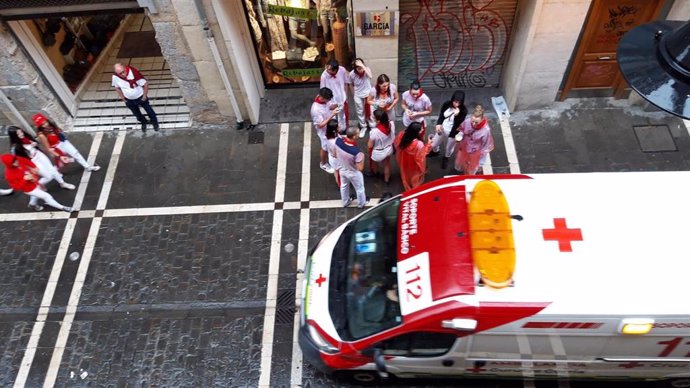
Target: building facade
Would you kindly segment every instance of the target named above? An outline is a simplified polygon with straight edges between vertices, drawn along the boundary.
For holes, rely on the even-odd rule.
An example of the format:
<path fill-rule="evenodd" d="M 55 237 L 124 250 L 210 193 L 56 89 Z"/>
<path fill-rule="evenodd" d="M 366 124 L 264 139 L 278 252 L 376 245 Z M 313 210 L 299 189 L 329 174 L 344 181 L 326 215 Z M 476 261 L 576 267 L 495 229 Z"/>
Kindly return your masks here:
<path fill-rule="evenodd" d="M 566 98 L 606 97 L 627 98 L 633 104 L 641 101 L 626 85 L 616 65 L 616 46 L 622 35 L 635 26 L 653 20 L 690 20 L 690 2 L 682 0 L 340 0 L 53 0 L 16 1 L 0 3 L 0 87 L 4 122 L 20 124 L 42 110 L 72 129 L 120 129 L 127 112 L 108 83 L 113 62 L 124 62 L 138 67 L 152 82 L 152 105 L 161 112 L 169 126 L 222 127 L 258 122 L 261 99 L 269 89 L 317 86 L 322 67 L 333 58 L 348 68 L 355 57 L 364 58 L 375 75 L 386 73 L 395 84 L 406 85 L 417 79 L 426 90 L 494 88 L 505 97 L 511 110 L 542 109 Z"/>

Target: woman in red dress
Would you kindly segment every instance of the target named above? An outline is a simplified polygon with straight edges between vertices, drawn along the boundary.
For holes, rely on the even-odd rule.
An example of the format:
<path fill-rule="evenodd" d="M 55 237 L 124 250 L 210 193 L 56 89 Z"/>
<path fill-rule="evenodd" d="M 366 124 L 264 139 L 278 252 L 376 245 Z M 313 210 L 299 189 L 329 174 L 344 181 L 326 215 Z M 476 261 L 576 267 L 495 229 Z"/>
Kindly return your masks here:
<path fill-rule="evenodd" d="M 430 152 L 432 147 L 430 138 L 425 145 L 422 136 L 422 125 L 418 122 L 412 122 L 407 128 L 396 137 L 395 141 L 396 157 L 400 169 L 400 173 L 405 192 L 419 186 L 424 182 L 424 176 L 426 172 L 426 155 Z"/>

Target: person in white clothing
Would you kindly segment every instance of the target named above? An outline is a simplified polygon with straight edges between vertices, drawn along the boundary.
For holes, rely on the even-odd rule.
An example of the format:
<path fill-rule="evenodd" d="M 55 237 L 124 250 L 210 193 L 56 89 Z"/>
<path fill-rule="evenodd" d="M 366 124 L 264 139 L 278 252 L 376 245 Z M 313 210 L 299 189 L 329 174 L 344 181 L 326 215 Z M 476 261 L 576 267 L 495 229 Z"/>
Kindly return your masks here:
<path fill-rule="evenodd" d="M 409 90 L 404 92 L 402 96 L 402 107 L 404 112 L 402 118 L 403 127 L 407 128 L 412 122 L 419 122 L 422 126 L 422 135 L 423 137 L 426 129 L 425 117 L 431 114 L 432 110 L 432 104 L 429 98 L 423 91 L 419 82 L 415 81 L 411 83 Z"/>
<path fill-rule="evenodd" d="M 312 119 L 312 123 L 320 140 L 321 147 L 320 152 L 320 168 L 325 171 L 332 174 L 336 171 L 333 168 L 328 162 L 327 156 L 328 154 L 328 142 L 326 136 L 326 126 L 331 119 L 335 118 L 339 111 L 339 106 L 330 103 L 333 97 L 332 91 L 327 87 L 322 87 L 319 91 L 312 104 L 310 111 Z"/>
<path fill-rule="evenodd" d="M 447 169 L 448 161 L 455 149 L 456 135 L 460 140 L 463 135 L 459 130 L 460 126 L 464 120 L 467 114 L 467 110 L 464 105 L 465 93 L 459 90 L 453 93 L 452 98 L 444 103 L 441 108 L 436 124 L 432 142 L 432 151 L 428 156 L 432 157 L 439 154 L 441 144 L 445 139 L 446 145 L 444 155 L 441 164 L 441 169 Z"/>
<path fill-rule="evenodd" d="M 100 166 L 95 165 L 89 165 L 86 160 L 67 138 L 62 130 L 52 121 L 42 114 L 39 113 L 33 116 L 33 120 L 36 125 L 36 131 L 38 139 L 46 151 L 48 151 L 53 158 L 58 169 L 62 168 L 62 166 L 75 160 L 87 171 L 93 172 L 100 170 Z"/>
<path fill-rule="evenodd" d="M 339 124 L 343 129 L 348 127 L 349 113 L 347 98 L 347 85 L 350 83 L 347 71 L 344 67 L 340 66 L 336 60 L 332 58 L 329 62 L 321 76 L 320 81 L 320 88 L 328 87 L 332 92 L 333 96 L 330 103 L 340 108 L 337 116 Z"/>
<path fill-rule="evenodd" d="M 60 186 L 65 189 L 71 190 L 75 190 L 75 185 L 68 183 L 64 180 L 63 176 L 52 163 L 46 154 L 43 153 L 38 147 L 38 142 L 30 134 L 26 133 L 21 129 L 12 125 L 8 129 L 8 135 L 12 154 L 30 159 L 36 166 L 41 177 L 38 183 L 43 187 L 52 180 L 56 180 Z"/>
<path fill-rule="evenodd" d="M 373 128 L 376 124 L 371 114 L 371 107 L 367 102 L 370 95 L 372 74 L 370 69 L 365 64 L 361 57 L 354 60 L 354 69 L 349 74 L 349 78 L 356 110 L 360 132 L 359 136 L 362 138 L 366 136 L 367 130 Z"/>
<path fill-rule="evenodd" d="M 359 130 L 357 127 L 347 128 L 345 137 L 336 139 L 335 154 L 340 166 L 340 176 L 341 182 L 340 186 L 341 198 L 344 207 L 348 207 L 351 203 L 350 193 L 349 189 L 350 183 L 354 187 L 358 203 L 358 208 L 362 208 L 367 204 L 368 200 L 365 193 L 363 176 L 362 171 L 364 167 L 364 162 L 365 156 L 356 145 L 356 140 Z"/>
<path fill-rule="evenodd" d="M 334 170 L 334 176 L 337 186 L 340 187 L 340 177 L 339 170 L 340 168 L 339 163 L 336 157 L 336 141 L 340 136 L 341 131 L 337 119 L 333 118 L 328 121 L 326 128 L 326 134 L 325 134 L 328 144 L 328 162 Z"/>
<path fill-rule="evenodd" d="M 151 106 L 148 98 L 149 84 L 142 74 L 132 66 L 125 66 L 117 62 L 114 66 L 114 73 L 112 77 L 112 84 L 121 100 L 124 102 L 140 123 L 142 132 L 146 132 L 148 122 L 141 113 L 140 107 L 144 108 L 152 124 L 155 131 L 159 131 L 159 125 L 156 113 Z"/>
<path fill-rule="evenodd" d="M 378 163 L 383 163 L 384 181 L 387 187 L 390 181 L 391 167 L 390 158 L 393 153 L 395 136 L 394 125 L 388 119 L 387 113 L 381 109 L 374 110 L 374 115 L 377 125 L 371 130 L 368 146 L 370 157 L 370 161 L 369 165 L 371 175 L 376 175 L 378 172 Z"/>
<path fill-rule="evenodd" d="M 372 110 L 381 109 L 385 111 L 391 123 L 395 123 L 396 115 L 395 109 L 399 99 L 399 95 L 395 84 L 391 83 L 389 78 L 386 74 L 382 74 L 377 77 L 376 85 L 371 90 L 367 102 L 372 108 Z"/>

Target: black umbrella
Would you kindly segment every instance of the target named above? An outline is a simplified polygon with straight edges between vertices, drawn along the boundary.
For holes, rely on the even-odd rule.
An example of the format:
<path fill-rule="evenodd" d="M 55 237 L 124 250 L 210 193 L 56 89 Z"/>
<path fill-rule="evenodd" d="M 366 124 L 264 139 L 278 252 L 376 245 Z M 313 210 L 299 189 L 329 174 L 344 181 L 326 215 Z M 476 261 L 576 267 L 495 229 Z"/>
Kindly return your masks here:
<path fill-rule="evenodd" d="M 660 108 L 672 114 L 690 120 L 690 22 L 672 21 L 657 21 L 638 26 L 624 35 L 619 44 L 617 52 L 617 59 L 622 74 L 630 86 L 645 99 Z"/>

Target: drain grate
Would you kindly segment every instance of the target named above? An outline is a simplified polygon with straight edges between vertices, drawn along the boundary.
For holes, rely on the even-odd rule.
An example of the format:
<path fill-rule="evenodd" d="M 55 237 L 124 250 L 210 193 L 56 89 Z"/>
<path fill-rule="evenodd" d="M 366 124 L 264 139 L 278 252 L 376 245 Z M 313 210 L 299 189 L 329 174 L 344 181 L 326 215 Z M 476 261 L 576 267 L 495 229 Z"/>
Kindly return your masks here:
<path fill-rule="evenodd" d="M 281 307 L 285 307 L 294 306 L 295 304 L 295 290 L 285 290 L 280 292 L 277 298 L 277 306 Z"/>
<path fill-rule="evenodd" d="M 248 133 L 248 144 L 263 144 L 264 142 L 264 132 L 254 131 Z"/>
<path fill-rule="evenodd" d="M 632 126 L 641 149 L 644 152 L 652 153 L 653 152 L 674 152 L 678 150 L 672 135 L 667 125 L 650 125 L 646 126 Z"/>
<path fill-rule="evenodd" d="M 285 325 L 294 323 L 295 313 L 295 307 L 281 307 L 276 309 L 276 325 Z"/>

